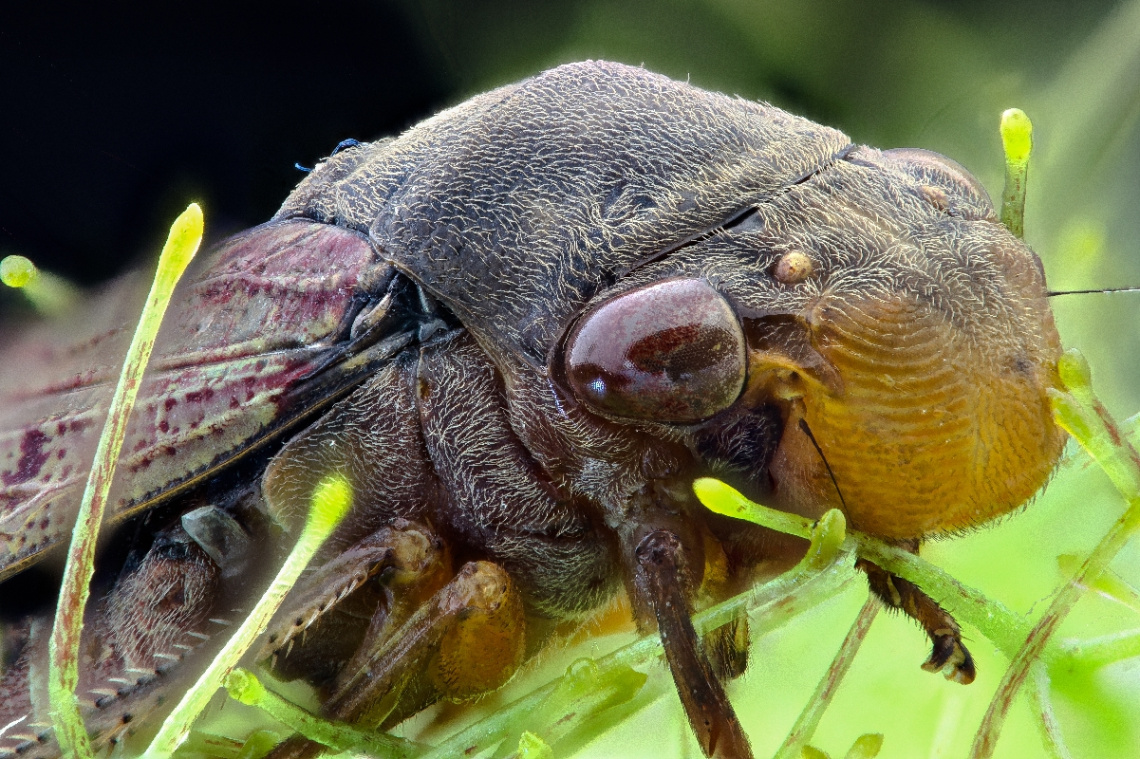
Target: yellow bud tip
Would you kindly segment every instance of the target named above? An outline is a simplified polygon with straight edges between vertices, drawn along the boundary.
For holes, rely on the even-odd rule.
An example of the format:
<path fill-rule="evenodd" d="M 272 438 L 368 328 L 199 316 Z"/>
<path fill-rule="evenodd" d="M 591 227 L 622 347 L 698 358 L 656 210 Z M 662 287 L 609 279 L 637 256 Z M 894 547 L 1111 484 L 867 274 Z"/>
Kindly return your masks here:
<path fill-rule="evenodd" d="M 841 549 L 846 537 L 846 520 L 844 514 L 837 509 L 830 509 L 818 520 L 812 529 L 807 561 L 813 566 L 819 568 L 833 561 Z"/>
<path fill-rule="evenodd" d="M 1028 162 L 1032 148 L 1032 124 L 1028 116 L 1021 110 L 1017 108 L 1012 108 L 1003 112 L 1000 123 L 1000 130 L 1007 163 L 1021 165 Z"/>
<path fill-rule="evenodd" d="M 245 669 L 239 668 L 233 671 L 225 678 L 224 686 L 231 698 L 247 705 L 256 705 L 264 696 L 264 687 L 254 675 Z"/>
<path fill-rule="evenodd" d="M 882 748 L 884 741 L 884 736 L 881 734 L 864 734 L 857 739 L 853 745 L 847 756 L 853 759 L 873 759 L 878 756 Z"/>
<path fill-rule="evenodd" d="M 197 203 L 192 203 L 172 223 L 167 240 L 160 257 L 159 267 L 174 272 L 179 276 L 193 258 L 200 245 L 204 229 L 204 221 L 202 209 Z"/>
<path fill-rule="evenodd" d="M 728 485 L 717 479 L 709 477 L 703 477 L 695 480 L 692 486 L 695 494 L 705 507 L 717 513 L 722 513 L 731 506 L 726 501 L 735 493 Z"/>
<path fill-rule="evenodd" d="M 195 203 L 191 203 L 182 214 L 180 214 L 172 225 L 172 236 L 176 234 L 183 237 L 201 236 L 204 229 L 204 219 L 203 212 L 199 204 Z"/>
<path fill-rule="evenodd" d="M 816 526 L 816 532 L 821 543 L 826 543 L 837 548 L 843 543 L 846 537 L 846 520 L 844 515 L 840 510 L 832 508 L 828 510 L 820 519 Z"/>
<path fill-rule="evenodd" d="M 520 736 L 518 749 L 518 756 L 522 759 L 551 759 L 553 756 L 553 750 L 540 736 L 528 731 L 524 731 Z"/>
<path fill-rule="evenodd" d="M 1088 388 L 1091 384 L 1091 371 L 1087 361 L 1080 351 L 1073 349 L 1067 349 L 1058 362 L 1058 373 L 1063 384 L 1071 390 Z"/>
<path fill-rule="evenodd" d="M 739 518 L 747 510 L 734 498 L 735 494 L 725 483 L 709 478 L 703 478 L 694 482 L 693 489 L 698 499 L 705 508 L 714 513 L 726 516 Z"/>
<path fill-rule="evenodd" d="M 35 280 L 38 275 L 38 270 L 30 259 L 19 255 L 10 255 L 0 260 L 0 282 L 12 288 L 21 288 L 25 287 Z"/>
<path fill-rule="evenodd" d="M 310 514 L 310 523 L 331 531 L 335 526 L 346 514 L 352 504 L 352 487 L 348 480 L 342 475 L 337 474 L 326 477 L 320 481 L 314 490 L 312 498 Z"/>

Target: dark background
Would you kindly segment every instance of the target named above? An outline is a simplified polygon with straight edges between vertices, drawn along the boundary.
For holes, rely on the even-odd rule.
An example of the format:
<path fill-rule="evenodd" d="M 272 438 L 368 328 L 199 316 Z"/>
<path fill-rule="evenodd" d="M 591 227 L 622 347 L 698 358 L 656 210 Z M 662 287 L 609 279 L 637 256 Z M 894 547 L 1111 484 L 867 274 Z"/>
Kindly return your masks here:
<path fill-rule="evenodd" d="M 184 8 L 183 15 L 172 19 L 163 2 L 142 11 L 114 12 L 88 4 L 67 11 L 44 5 L 0 25 L 0 167 L 0 249 L 31 255 L 39 265 L 76 281 L 89 282 L 110 276 L 127 259 L 158 249 L 170 220 L 193 198 L 204 205 L 212 237 L 262 221 L 270 215 L 300 177 L 293 163 L 312 164 L 346 136 L 370 137 L 398 131 L 455 96 L 455 88 L 400 9 L 349 0 L 335 3 L 336 13 L 316 12 L 316 4 Z"/>
<path fill-rule="evenodd" d="M 395 132 L 473 92 L 525 76 L 557 63 L 588 57 L 611 57 L 706 86 L 764 99 L 849 131 L 859 141 L 888 145 L 921 136 L 933 122 L 957 119 L 975 96 L 1045 80 L 1113 5 L 1090 1 L 1071 13 L 1064 3 L 890 2 L 877 3 L 604 1 L 532 2 L 368 2 L 340 0 L 334 4 L 296 3 L 121 7 L 115 3 L 68 6 L 41 2 L 4 14 L 0 43 L 0 253 L 21 252 L 68 279 L 88 283 L 107 277 L 129 260 L 157 249 L 172 218 L 193 198 L 203 203 L 212 238 L 266 219 L 300 177 L 293 164 L 311 165 L 345 137 L 369 139 Z"/>

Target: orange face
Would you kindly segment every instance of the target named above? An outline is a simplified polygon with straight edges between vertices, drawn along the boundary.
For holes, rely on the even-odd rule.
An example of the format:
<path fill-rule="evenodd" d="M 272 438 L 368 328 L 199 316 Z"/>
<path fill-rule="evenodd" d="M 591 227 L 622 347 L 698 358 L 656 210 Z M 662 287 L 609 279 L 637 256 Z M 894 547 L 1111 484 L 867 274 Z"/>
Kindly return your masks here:
<path fill-rule="evenodd" d="M 803 316 L 813 346 L 830 370 L 826 376 L 816 370 L 816 378 L 756 350 L 751 354 L 752 374 L 756 384 L 773 383 L 776 395 L 786 398 L 788 419 L 771 470 L 778 497 L 788 508 L 815 516 L 831 506 L 843 508 L 854 528 L 884 537 L 905 539 L 960 530 L 1008 512 L 1028 500 L 1044 483 L 1060 455 L 1066 436 L 1053 421 L 1045 389 L 1057 386 L 1056 366 L 1061 346 L 1047 309 L 1041 316 L 1048 327 L 1022 352 L 1012 348 L 996 356 L 965 339 L 936 311 L 904 296 L 833 302 L 820 300 Z"/>
<path fill-rule="evenodd" d="M 1054 422 L 1046 391 L 1058 386 L 1056 363 L 1062 351 L 1049 306 L 1043 272 L 1036 254 L 1001 225 L 984 190 L 963 168 L 941 156 L 921 150 L 866 151 L 829 170 L 833 175 L 802 183 L 764 210 L 758 242 L 779 254 L 766 271 L 778 284 L 742 299 L 749 368 L 744 403 L 755 408 L 776 401 L 783 417 L 782 436 L 768 467 L 776 506 L 814 517 L 833 507 L 843 509 L 854 528 L 886 538 L 903 540 L 961 531 L 1018 508 L 1043 486 L 1060 456 L 1066 435 Z M 812 229 L 839 229 L 822 237 L 810 234 Z"/>

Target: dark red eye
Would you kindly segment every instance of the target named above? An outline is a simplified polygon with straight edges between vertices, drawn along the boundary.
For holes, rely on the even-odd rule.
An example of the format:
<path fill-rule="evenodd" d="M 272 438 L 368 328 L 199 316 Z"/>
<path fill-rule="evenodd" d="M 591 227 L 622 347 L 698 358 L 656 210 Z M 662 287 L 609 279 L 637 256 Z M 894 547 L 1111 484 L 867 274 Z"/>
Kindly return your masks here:
<path fill-rule="evenodd" d="M 620 295 L 584 317 L 567 339 L 565 354 L 566 376 L 573 391 L 582 402 L 603 414 L 649 421 L 691 423 L 703 420 L 730 406 L 741 393 L 746 375 L 745 342 L 740 322 L 726 300 L 703 280 L 688 279 L 667 281 Z"/>

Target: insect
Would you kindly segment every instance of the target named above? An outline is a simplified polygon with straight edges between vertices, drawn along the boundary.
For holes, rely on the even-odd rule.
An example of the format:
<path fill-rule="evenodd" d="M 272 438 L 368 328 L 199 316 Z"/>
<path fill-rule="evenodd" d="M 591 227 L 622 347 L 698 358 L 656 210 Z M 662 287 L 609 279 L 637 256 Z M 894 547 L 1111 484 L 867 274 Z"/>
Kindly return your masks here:
<path fill-rule="evenodd" d="M 962 167 L 932 152 L 857 147 L 844 134 L 764 105 L 710 93 L 623 65 L 588 61 L 475 97 L 390 140 L 347 146 L 309 173 L 271 221 L 222 243 L 180 284 L 130 425 L 111 501 L 112 521 L 137 526 L 128 558 L 108 559 L 106 588 L 87 619 L 89 646 L 81 692 L 89 729 L 105 745 L 150 719 L 163 692 L 217 636 L 252 571 L 270 561 L 320 478 L 335 471 L 351 480 L 356 504 L 265 638 L 264 661 L 278 676 L 315 685 L 326 716 L 372 728 L 391 726 L 440 699 L 465 700 L 502 686 L 557 621 L 583 617 L 617 593 L 627 592 L 638 627 L 662 632 L 668 664 L 693 731 L 708 756 L 748 757 L 752 750 L 722 686 L 746 665 L 746 619 L 698 640 L 690 614 L 749 585 L 760 562 L 804 551 L 800 542 L 708 513 L 689 488 L 695 476 L 718 475 L 756 499 L 812 518 L 839 507 L 853 526 L 917 551 L 922 539 L 961 531 L 1016 508 L 1042 487 L 1065 443 L 1046 402 L 1060 350 L 1038 257 L 1001 225 L 985 191 Z M 10 599 L 70 528 L 135 303 L 120 291 L 68 346 L 34 334 L 8 346 L 0 387 L 0 592 Z M 46 621 L 29 611 L 5 638 L 10 663 L 0 686 L 0 757 L 57 754 L 37 676 L 46 655 Z M 967 684 L 976 673 L 955 621 L 920 589 L 864 561 L 872 591 L 919 622 L 933 644 L 926 668 Z M 316 745 L 294 738 L 274 750 L 277 757 L 313 756 Z"/>

